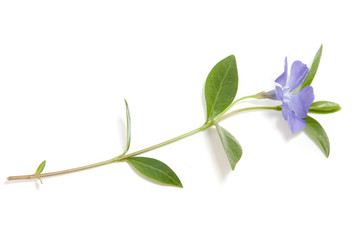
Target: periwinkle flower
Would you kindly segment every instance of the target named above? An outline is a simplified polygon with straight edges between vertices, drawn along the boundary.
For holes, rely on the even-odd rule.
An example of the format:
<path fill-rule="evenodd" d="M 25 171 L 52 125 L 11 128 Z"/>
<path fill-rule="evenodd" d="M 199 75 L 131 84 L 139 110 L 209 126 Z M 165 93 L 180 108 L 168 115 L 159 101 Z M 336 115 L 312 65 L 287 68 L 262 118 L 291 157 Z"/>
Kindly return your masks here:
<path fill-rule="evenodd" d="M 287 58 L 285 58 L 285 62 L 284 71 L 275 81 L 275 90 L 270 91 L 262 94 L 262 97 L 267 98 L 274 99 L 282 101 L 282 113 L 285 120 L 288 121 L 289 126 L 293 134 L 300 131 L 306 127 L 306 123 L 302 118 L 306 118 L 310 107 L 314 100 L 314 95 L 312 86 L 307 86 L 299 91 L 298 92 L 294 92 L 303 82 L 309 70 L 307 66 L 300 61 L 296 61 L 292 63 L 289 80 L 287 75 L 288 69 Z"/>

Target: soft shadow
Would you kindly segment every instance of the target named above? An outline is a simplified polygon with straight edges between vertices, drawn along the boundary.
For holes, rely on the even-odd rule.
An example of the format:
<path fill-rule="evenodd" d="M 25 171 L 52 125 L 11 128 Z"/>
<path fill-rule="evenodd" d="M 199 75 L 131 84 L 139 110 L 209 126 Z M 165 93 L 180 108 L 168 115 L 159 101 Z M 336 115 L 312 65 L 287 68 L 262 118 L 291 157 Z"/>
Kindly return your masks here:
<path fill-rule="evenodd" d="M 122 118 L 119 116 L 117 116 L 117 125 L 119 140 L 121 144 L 121 149 L 125 149 L 127 138 L 127 134 L 126 123 L 123 118 Z"/>
<path fill-rule="evenodd" d="M 40 185 L 39 181 L 35 181 L 35 187 L 38 192 L 40 188 Z"/>
<path fill-rule="evenodd" d="M 202 96 L 201 98 L 204 111 L 203 109 L 204 117 L 205 120 L 207 117 L 207 109 L 205 96 L 204 92 L 205 94 L 205 86 L 206 82 L 204 82 L 203 85 L 201 96 Z"/>
<path fill-rule="evenodd" d="M 225 179 L 229 174 L 231 172 L 231 168 L 228 161 L 227 157 L 222 146 L 221 140 L 220 140 L 217 132 L 215 128 L 209 128 L 206 132 L 207 135 L 210 143 L 212 152 L 212 156 L 214 156 L 214 158 L 220 171 L 220 176 L 222 180 L 226 180 Z"/>
<path fill-rule="evenodd" d="M 287 122 L 283 117 L 281 112 L 277 111 L 267 111 L 263 113 L 267 116 L 266 117 L 273 120 L 274 118 L 276 121 L 275 125 L 283 137 L 285 141 L 290 141 L 293 137 L 298 135 L 299 133 L 294 134 L 294 135 L 292 134 Z"/>
<path fill-rule="evenodd" d="M 99 170 L 101 168 L 109 167 L 109 165 L 105 165 L 103 166 L 99 166 L 95 168 L 92 168 L 81 171 L 74 172 L 70 172 L 65 174 L 56 175 L 48 177 L 42 178 L 41 177 L 43 184 L 41 184 L 40 180 L 38 179 L 33 179 L 15 180 L 9 181 L 7 180 L 3 183 L 6 184 L 10 184 L 27 183 L 34 182 L 34 185 L 37 190 L 40 189 L 41 185 L 45 184 L 46 184 L 47 180 L 47 179 L 51 178 L 52 179 L 62 178 L 68 175 L 76 174 L 80 174 L 84 173 L 88 171 L 94 171 L 95 169 Z"/>
<path fill-rule="evenodd" d="M 15 180 L 9 181 L 7 180 L 3 183 L 6 184 L 12 184 L 27 183 L 33 182 L 34 184 L 35 190 L 37 190 L 37 192 L 40 188 L 40 184 L 38 179 L 28 179 L 24 180 Z"/>

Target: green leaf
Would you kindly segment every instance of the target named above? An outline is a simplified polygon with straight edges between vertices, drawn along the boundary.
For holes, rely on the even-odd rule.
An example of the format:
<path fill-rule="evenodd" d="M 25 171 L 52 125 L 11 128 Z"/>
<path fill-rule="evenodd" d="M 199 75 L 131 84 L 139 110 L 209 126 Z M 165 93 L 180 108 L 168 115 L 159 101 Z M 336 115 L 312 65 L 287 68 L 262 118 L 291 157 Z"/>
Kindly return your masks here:
<path fill-rule="evenodd" d="M 326 101 L 317 101 L 312 104 L 309 110 L 310 113 L 314 113 L 323 114 L 333 113 L 338 111 L 342 109 L 341 108 L 340 105 L 334 102 Z"/>
<path fill-rule="evenodd" d="M 233 135 L 219 125 L 217 122 L 213 121 L 221 141 L 229 162 L 231 166 L 232 170 L 234 170 L 237 163 L 240 159 L 242 155 L 242 149 L 240 145 Z"/>
<path fill-rule="evenodd" d="M 46 164 L 46 160 L 44 160 L 38 167 L 34 175 L 40 175 L 44 169 L 44 168 Z"/>
<path fill-rule="evenodd" d="M 299 91 L 305 87 L 311 85 L 312 82 L 315 76 L 318 69 L 318 68 L 320 61 L 322 53 L 323 45 L 321 45 L 315 56 L 312 64 L 307 75 L 304 80 L 300 87 L 294 91 L 294 93 Z"/>
<path fill-rule="evenodd" d="M 123 153 L 118 156 L 119 157 L 124 156 L 128 151 L 130 147 L 131 139 L 131 121 L 129 108 L 126 99 L 124 99 L 126 108 L 126 119 L 127 133 L 127 137 L 125 149 Z"/>
<path fill-rule="evenodd" d="M 124 99 L 126 108 L 126 114 L 127 130 L 127 141 L 125 150 L 123 154 L 125 155 L 129 149 L 131 140 L 131 122 L 130 113 L 127 101 L 125 100 L 127 99 Z"/>
<path fill-rule="evenodd" d="M 39 176 L 42 172 L 44 169 L 46 164 L 46 160 L 44 160 L 38 167 L 35 173 L 34 172 L 35 177 L 37 177 L 40 181 L 42 185 L 42 181 L 40 177 Z"/>
<path fill-rule="evenodd" d="M 158 181 L 162 183 L 180 187 L 183 187 L 181 181 L 171 168 L 170 169 L 167 165 L 160 161 L 152 158 L 142 157 L 132 157 L 126 160 L 133 166 L 141 173 L 146 176 L 154 180 Z"/>
<path fill-rule="evenodd" d="M 304 119 L 306 122 L 306 129 L 305 127 L 306 132 L 315 138 L 320 144 L 327 158 L 328 156 L 329 158 L 330 150 L 330 145 L 328 137 L 325 131 L 322 127 L 319 122 L 309 116 L 306 116 L 308 117 Z"/>
<path fill-rule="evenodd" d="M 207 108 L 207 122 L 213 119 L 230 105 L 234 99 L 236 95 L 238 86 L 238 75 L 235 56 L 231 55 L 216 64 L 210 72 L 207 78 L 205 85 L 205 96 Z"/>

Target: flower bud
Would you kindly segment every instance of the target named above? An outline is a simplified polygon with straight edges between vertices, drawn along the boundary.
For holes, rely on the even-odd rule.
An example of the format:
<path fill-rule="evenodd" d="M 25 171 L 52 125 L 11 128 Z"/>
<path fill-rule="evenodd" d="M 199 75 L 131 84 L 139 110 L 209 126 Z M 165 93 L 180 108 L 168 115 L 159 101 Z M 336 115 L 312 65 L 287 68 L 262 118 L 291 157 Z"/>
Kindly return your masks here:
<path fill-rule="evenodd" d="M 274 90 L 272 90 L 267 92 L 263 92 L 259 94 L 258 93 L 258 98 L 264 98 L 262 99 L 266 98 L 275 100 L 279 100 L 279 99 L 276 94 L 276 91 Z"/>

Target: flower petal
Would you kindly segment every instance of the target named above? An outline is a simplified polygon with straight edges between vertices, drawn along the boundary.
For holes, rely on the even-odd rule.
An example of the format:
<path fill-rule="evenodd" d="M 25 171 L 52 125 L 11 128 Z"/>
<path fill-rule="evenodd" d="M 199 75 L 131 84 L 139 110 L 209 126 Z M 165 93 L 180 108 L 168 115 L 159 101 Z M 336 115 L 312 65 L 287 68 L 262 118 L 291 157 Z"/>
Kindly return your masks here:
<path fill-rule="evenodd" d="M 307 115 L 310 107 L 314 100 L 314 94 L 313 89 L 311 86 L 307 86 L 298 92 L 294 94 L 290 94 L 290 98 L 287 102 L 290 108 L 298 118 L 305 118 Z"/>
<path fill-rule="evenodd" d="M 294 134 L 299 131 L 303 130 L 306 126 L 306 122 L 302 119 L 296 116 L 291 112 L 288 117 L 288 123 L 290 127 L 292 134 Z"/>
<path fill-rule="evenodd" d="M 294 91 L 296 89 L 300 86 L 307 74 L 309 70 L 307 66 L 300 61 L 294 61 L 291 67 L 290 79 L 288 83 L 287 82 L 287 87 L 288 87 L 290 92 Z"/>
<path fill-rule="evenodd" d="M 275 87 L 277 98 L 282 101 L 283 101 L 283 92 L 282 88 L 286 86 L 287 78 L 288 65 L 287 62 L 287 56 L 285 59 L 284 67 L 284 71 L 275 81 L 276 85 Z"/>
<path fill-rule="evenodd" d="M 286 85 L 287 79 L 288 64 L 287 63 L 287 56 L 285 59 L 284 70 L 284 71 L 275 81 L 275 83 L 279 84 L 280 85 L 282 86 L 280 87 L 284 87 Z"/>
<path fill-rule="evenodd" d="M 279 86 L 275 86 L 276 94 L 277 98 L 282 101 L 283 101 L 283 91 L 281 87 Z"/>
<path fill-rule="evenodd" d="M 282 107 L 282 114 L 285 120 L 288 120 L 288 117 L 291 112 L 291 110 L 287 103 L 283 102 Z"/>

